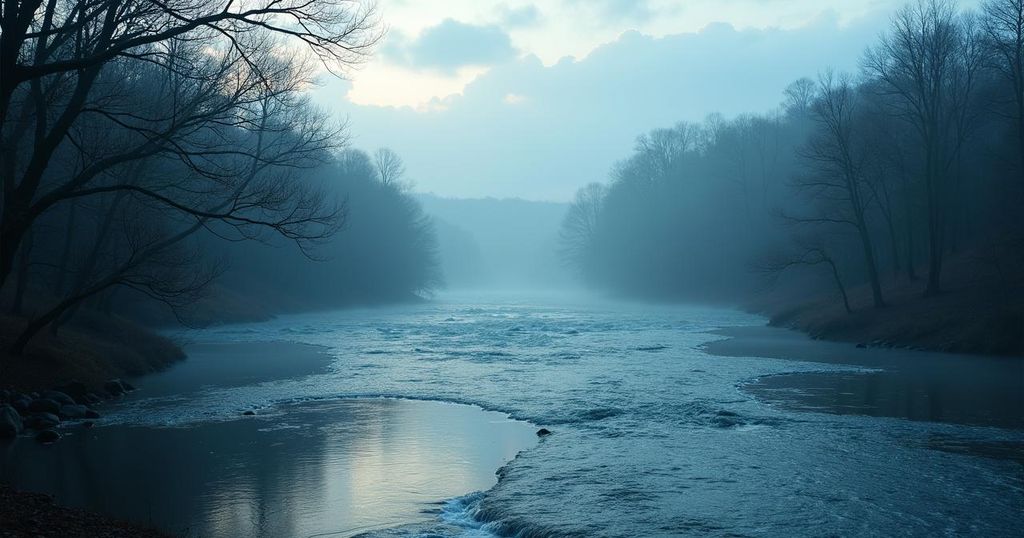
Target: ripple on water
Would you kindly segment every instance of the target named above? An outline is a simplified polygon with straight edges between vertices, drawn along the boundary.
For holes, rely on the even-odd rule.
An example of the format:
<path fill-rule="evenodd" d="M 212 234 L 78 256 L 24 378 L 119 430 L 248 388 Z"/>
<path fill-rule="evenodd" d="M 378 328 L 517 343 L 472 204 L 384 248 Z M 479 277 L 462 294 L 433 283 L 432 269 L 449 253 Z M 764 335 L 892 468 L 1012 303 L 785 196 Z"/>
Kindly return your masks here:
<path fill-rule="evenodd" d="M 708 354 L 701 346 L 724 337 L 708 333 L 717 328 L 763 324 L 760 318 L 733 311 L 707 308 L 587 303 L 553 305 L 542 300 L 449 298 L 433 303 L 397 308 L 283 317 L 266 323 L 208 331 L 204 337 L 234 340 L 294 340 L 289 326 L 316 329 L 302 334 L 302 341 L 329 347 L 334 362 L 328 372 L 278 383 L 203 392 L 164 415 L 160 404 L 132 416 L 133 421 L 188 416 L 198 409 L 229 417 L 242 407 L 302 397 L 315 398 L 375 394 L 468 402 L 549 427 L 555 432 L 500 471 L 501 481 L 483 495 L 452 501 L 460 514 L 473 513 L 467 528 L 437 515 L 424 532 L 478 532 L 477 523 L 501 535 L 604 536 L 729 534 L 805 536 L 823 534 L 1024 535 L 1019 509 L 1024 503 L 1024 482 L 1016 458 L 988 457 L 1008 452 L 1024 439 L 1019 430 L 844 414 L 804 412 L 756 394 L 747 384 L 785 374 L 813 376 L 872 375 L 855 366 Z M 980 395 L 988 382 L 981 374 L 971 389 Z M 963 380 L 982 368 L 952 369 Z M 485 350 L 501 350 L 501 355 L 484 355 Z"/>

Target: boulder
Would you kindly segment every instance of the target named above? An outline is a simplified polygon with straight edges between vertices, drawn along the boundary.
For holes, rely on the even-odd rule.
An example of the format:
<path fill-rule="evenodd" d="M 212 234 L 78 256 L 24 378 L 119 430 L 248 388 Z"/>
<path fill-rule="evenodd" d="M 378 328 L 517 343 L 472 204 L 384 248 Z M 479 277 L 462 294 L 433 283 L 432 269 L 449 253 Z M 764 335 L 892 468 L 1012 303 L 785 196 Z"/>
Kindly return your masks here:
<path fill-rule="evenodd" d="M 2 405 L 0 408 L 0 439 L 8 439 L 17 436 L 23 430 L 23 423 L 19 414 L 15 408 L 9 405 Z"/>
<path fill-rule="evenodd" d="M 59 414 L 61 409 L 61 404 L 54 400 L 47 398 L 39 398 L 31 401 L 28 407 L 28 410 L 33 413 L 46 413 Z"/>
<path fill-rule="evenodd" d="M 540 428 L 536 433 L 537 437 L 542 437 L 547 436 L 552 434 L 553 433 L 549 430 L 545 428 Z"/>
<path fill-rule="evenodd" d="M 41 430 L 56 427 L 61 423 L 61 419 L 58 416 L 51 413 L 36 413 L 25 419 L 24 426 L 32 429 Z"/>
<path fill-rule="evenodd" d="M 115 397 L 123 395 L 126 391 L 124 386 L 120 380 L 114 379 L 104 383 L 104 390 L 110 395 Z"/>
<path fill-rule="evenodd" d="M 30 413 L 29 409 L 31 401 L 27 396 L 19 395 L 11 399 L 10 405 L 22 416 L 26 416 Z"/>
<path fill-rule="evenodd" d="M 67 419 L 78 419 L 87 418 L 87 413 L 89 410 L 85 405 L 72 404 L 68 405 L 63 405 L 61 408 L 60 417 Z"/>
<path fill-rule="evenodd" d="M 75 405 L 76 401 L 69 395 L 63 392 L 55 390 L 48 390 L 41 393 L 42 398 L 52 400 L 63 406 L 64 405 Z"/>
<path fill-rule="evenodd" d="M 56 431 L 52 429 L 47 429 L 39 432 L 36 436 L 36 440 L 41 443 L 46 444 L 52 443 L 57 441 L 61 439 L 61 435 Z"/>
<path fill-rule="evenodd" d="M 121 381 L 121 384 L 124 389 L 125 392 L 131 392 L 137 390 L 133 385 L 126 381 Z"/>
<path fill-rule="evenodd" d="M 251 410 L 247 410 L 242 413 L 243 416 L 253 416 L 256 414 L 255 412 Z"/>

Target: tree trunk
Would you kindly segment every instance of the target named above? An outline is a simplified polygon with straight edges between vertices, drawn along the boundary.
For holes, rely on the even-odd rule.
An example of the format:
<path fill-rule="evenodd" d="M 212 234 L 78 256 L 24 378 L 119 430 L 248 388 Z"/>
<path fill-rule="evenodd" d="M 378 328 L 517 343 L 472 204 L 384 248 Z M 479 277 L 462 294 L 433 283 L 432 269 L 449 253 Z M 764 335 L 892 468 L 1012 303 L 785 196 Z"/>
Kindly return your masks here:
<path fill-rule="evenodd" d="M 926 140 L 926 195 L 928 207 L 928 239 L 929 257 L 927 283 L 924 296 L 933 296 L 941 293 L 941 274 L 943 254 L 943 236 L 942 207 L 943 200 L 940 190 L 940 179 L 936 141 L 930 137 Z"/>
<path fill-rule="evenodd" d="M 858 215 L 858 229 L 864 253 L 866 267 L 868 271 L 871 286 L 872 290 L 873 304 L 875 308 L 881 308 L 886 306 L 883 298 L 879 276 L 872 245 L 868 231 L 862 215 Z"/>
<path fill-rule="evenodd" d="M 57 319 L 72 306 L 118 283 L 117 279 L 110 279 L 85 291 L 80 294 L 66 298 L 44 314 L 30 320 L 28 324 L 8 350 L 13 356 L 23 356 L 27 346 L 36 335 L 48 325 Z"/>
<path fill-rule="evenodd" d="M 915 247 L 914 226 L 913 211 L 909 188 L 907 187 L 904 194 L 904 211 L 905 215 L 904 220 L 905 224 L 904 231 L 906 239 L 906 272 L 908 280 L 912 282 L 918 280 L 915 268 Z"/>
<path fill-rule="evenodd" d="M 57 281 L 54 288 L 59 295 L 62 296 L 67 293 L 66 284 L 70 262 L 70 255 L 73 242 L 76 219 L 77 200 L 71 200 L 65 232 L 64 243 L 62 247 L 60 260 L 58 268 Z"/>
<path fill-rule="evenodd" d="M 23 309 L 24 297 L 29 283 L 31 259 L 30 257 L 33 244 L 33 237 L 31 231 L 25 236 L 20 249 L 18 272 L 16 278 L 16 288 L 11 312 L 16 315 L 21 313 Z"/>
<path fill-rule="evenodd" d="M 841 295 L 846 313 L 851 315 L 852 311 L 849 303 L 848 296 L 835 263 L 831 258 L 826 258 L 827 263 L 830 265 L 834 281 Z"/>

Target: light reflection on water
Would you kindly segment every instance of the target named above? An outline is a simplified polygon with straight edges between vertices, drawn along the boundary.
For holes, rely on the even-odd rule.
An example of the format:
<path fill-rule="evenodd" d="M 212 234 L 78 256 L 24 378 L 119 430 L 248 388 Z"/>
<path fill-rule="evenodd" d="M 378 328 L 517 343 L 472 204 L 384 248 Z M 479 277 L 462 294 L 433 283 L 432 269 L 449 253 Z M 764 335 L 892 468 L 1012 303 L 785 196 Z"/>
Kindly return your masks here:
<path fill-rule="evenodd" d="M 896 360 L 909 378 L 918 379 L 921 354 L 855 349 L 801 340 L 781 359 L 763 358 L 758 349 L 729 358 L 708 353 L 707 343 L 721 339 L 714 329 L 761 325 L 764 319 L 730 310 L 683 306 L 630 305 L 510 296 L 472 295 L 401 307 L 285 316 L 268 323 L 230 326 L 193 334 L 196 341 L 249 343 L 254 350 L 269 341 L 301 342 L 326 347 L 331 360 L 313 375 L 206 389 L 184 398 L 139 395 L 106 420 L 128 424 L 203 424 L 198 428 L 221 428 L 210 421 L 230 419 L 223 427 L 231 428 L 241 409 L 299 400 L 378 395 L 473 403 L 556 431 L 502 469 L 502 481 L 473 501 L 478 517 L 505 535 L 625 537 L 699 535 L 794 536 L 847 535 L 1024 535 L 1024 467 L 1013 458 L 992 457 L 1024 442 L 1024 430 L 989 421 L 935 422 L 946 415 L 933 414 L 918 422 L 885 416 L 808 412 L 766 402 L 745 389 L 755 380 L 793 374 L 829 377 L 883 371 Z M 951 357 L 942 369 L 956 367 L 955 383 L 979 391 L 1022 393 L 1024 379 L 1008 378 L 971 357 Z M 382 531 L 380 536 L 445 536 L 465 529 L 437 529 L 425 523 Z M 853 351 L 878 359 L 878 364 L 846 364 Z M 314 450 L 314 456 L 346 457 L 344 451 Z M 304 488 L 308 496 L 331 496 L 317 488 Z M 453 491 L 452 497 L 479 488 L 467 485 Z M 977 399 L 982 408 L 1005 399 Z M 257 510 L 237 516 L 242 522 L 261 513 Z"/>
<path fill-rule="evenodd" d="M 1 461 L 0 478 L 25 488 L 55 494 L 61 502 L 93 508 L 190 536 L 263 536 L 267 537 L 346 536 L 371 529 L 433 520 L 440 500 L 491 487 L 497 481 L 493 471 L 536 442 L 533 427 L 500 414 L 457 404 L 389 399 L 358 399 L 309 402 L 282 406 L 267 415 L 182 428 L 154 428 L 119 426 L 73 431 L 60 443 L 43 448 L 24 438 L 9 446 Z"/>

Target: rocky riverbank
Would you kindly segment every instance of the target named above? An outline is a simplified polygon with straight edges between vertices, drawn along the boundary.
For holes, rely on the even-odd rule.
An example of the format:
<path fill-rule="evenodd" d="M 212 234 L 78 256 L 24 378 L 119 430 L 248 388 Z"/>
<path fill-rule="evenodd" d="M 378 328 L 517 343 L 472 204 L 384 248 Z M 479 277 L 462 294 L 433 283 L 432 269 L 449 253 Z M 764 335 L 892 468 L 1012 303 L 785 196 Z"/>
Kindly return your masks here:
<path fill-rule="evenodd" d="M 58 429 L 64 424 L 71 423 L 88 428 L 101 416 L 93 407 L 105 400 L 121 397 L 135 388 L 129 384 L 116 379 L 105 382 L 102 389 L 93 391 L 83 383 L 77 381 L 52 389 L 28 393 L 0 389 L 0 440 L 9 440 L 21 436 L 31 436 L 41 443 L 52 443 L 60 440 L 62 436 Z"/>

